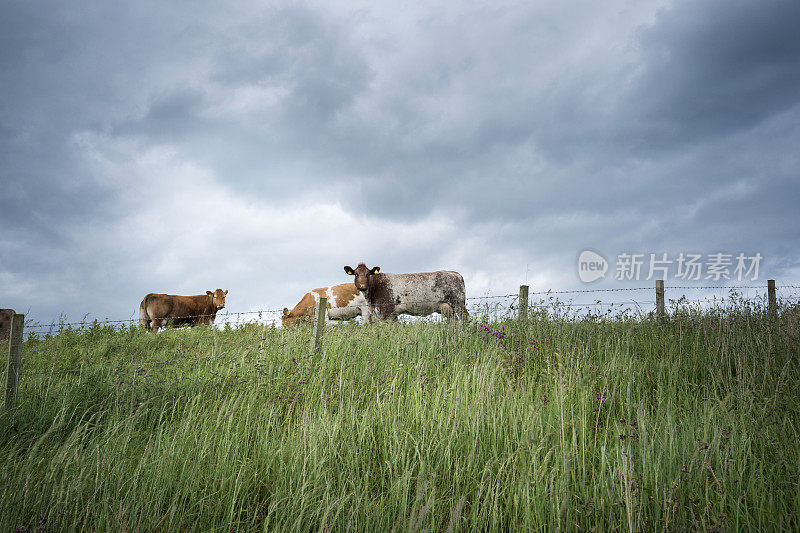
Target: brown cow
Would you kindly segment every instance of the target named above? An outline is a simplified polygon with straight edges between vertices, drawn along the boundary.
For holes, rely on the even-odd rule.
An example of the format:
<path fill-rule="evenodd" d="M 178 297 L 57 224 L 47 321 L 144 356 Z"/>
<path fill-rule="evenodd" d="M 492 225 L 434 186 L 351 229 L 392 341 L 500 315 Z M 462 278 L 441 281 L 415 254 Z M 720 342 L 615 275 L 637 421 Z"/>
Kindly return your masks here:
<path fill-rule="evenodd" d="M 360 315 L 362 306 L 366 305 L 366 300 L 356 288 L 353 283 L 347 283 L 334 286 L 314 289 L 306 294 L 290 312 L 288 308 L 283 309 L 282 323 L 283 327 L 290 326 L 299 321 L 312 321 L 320 296 L 327 298 L 327 306 L 326 317 L 330 320 L 350 320 Z"/>
<path fill-rule="evenodd" d="M 213 324 L 217 312 L 225 307 L 225 298 L 227 290 L 218 289 L 213 292 L 207 290 L 205 295 L 186 296 L 151 293 L 145 296 L 140 305 L 139 316 L 140 324 L 148 328 L 150 332 L 155 333 L 160 328 L 168 325 L 177 326 L 182 325 Z"/>

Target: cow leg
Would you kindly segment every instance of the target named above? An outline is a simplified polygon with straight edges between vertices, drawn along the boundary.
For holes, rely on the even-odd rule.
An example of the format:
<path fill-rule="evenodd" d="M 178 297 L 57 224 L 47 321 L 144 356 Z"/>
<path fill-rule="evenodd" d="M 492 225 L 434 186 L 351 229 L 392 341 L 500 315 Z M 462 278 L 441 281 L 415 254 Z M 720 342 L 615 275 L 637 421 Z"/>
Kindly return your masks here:
<path fill-rule="evenodd" d="M 443 317 L 450 319 L 453 315 L 453 310 L 450 304 L 446 302 L 440 302 L 439 305 L 439 311 Z"/>
<path fill-rule="evenodd" d="M 362 324 L 364 325 L 371 324 L 373 320 L 374 314 L 373 310 L 368 306 L 361 306 L 360 309 L 360 313 L 362 317 Z"/>
<path fill-rule="evenodd" d="M 161 320 L 157 319 L 152 319 L 151 321 L 150 328 L 150 332 L 153 333 L 157 333 L 159 328 L 162 325 Z"/>
<path fill-rule="evenodd" d="M 466 305 L 462 304 L 459 302 L 455 302 L 449 305 L 451 309 L 451 316 L 455 318 L 461 319 L 465 319 L 465 320 L 469 318 L 469 313 L 467 312 Z"/>
<path fill-rule="evenodd" d="M 375 314 L 372 312 L 368 312 L 362 315 L 363 319 L 363 323 L 366 325 L 368 324 L 372 324 L 375 320 Z"/>

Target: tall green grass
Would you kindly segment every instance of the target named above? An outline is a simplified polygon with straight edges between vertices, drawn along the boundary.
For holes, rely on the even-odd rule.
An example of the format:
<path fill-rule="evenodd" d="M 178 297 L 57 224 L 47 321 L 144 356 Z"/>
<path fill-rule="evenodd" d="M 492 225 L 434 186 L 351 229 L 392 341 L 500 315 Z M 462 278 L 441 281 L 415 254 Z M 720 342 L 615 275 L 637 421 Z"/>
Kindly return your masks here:
<path fill-rule="evenodd" d="M 558 306 L 538 308 L 525 324 L 507 320 L 328 327 L 322 353 L 311 356 L 309 325 L 283 330 L 252 324 L 222 330 L 204 327 L 147 334 L 136 328 L 119 330 L 101 325 L 25 341 L 18 409 L 0 414 L 0 527 L 4 530 L 260 530 L 449 531 L 539 529 L 659 530 L 668 529 L 748 530 L 800 529 L 799 341 L 795 324 L 769 321 L 761 308 L 741 301 L 733 308 L 708 311 L 677 306 L 666 323 L 623 315 L 571 316 Z"/>

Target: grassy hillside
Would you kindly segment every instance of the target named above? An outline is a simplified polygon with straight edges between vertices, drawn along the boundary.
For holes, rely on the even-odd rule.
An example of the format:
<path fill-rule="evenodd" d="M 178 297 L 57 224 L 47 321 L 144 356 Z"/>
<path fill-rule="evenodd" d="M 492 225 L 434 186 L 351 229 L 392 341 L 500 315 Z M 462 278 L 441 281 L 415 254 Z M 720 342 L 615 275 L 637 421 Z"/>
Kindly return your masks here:
<path fill-rule="evenodd" d="M 654 530 L 687 529 L 800 529 L 800 410 L 800 346 L 795 325 L 769 323 L 762 309 L 743 302 L 724 312 L 675 309 L 668 324 L 625 317 L 568 317 L 557 308 L 541 309 L 527 322 L 477 320 L 467 323 L 348 325 L 327 328 L 323 354 L 309 355 L 310 326 L 281 330 L 253 324 L 226 330 L 201 327 L 149 335 L 140 330 L 99 326 L 25 341 L 19 408 L 0 417 L 0 530 L 319 530 L 416 531 L 542 529 Z"/>

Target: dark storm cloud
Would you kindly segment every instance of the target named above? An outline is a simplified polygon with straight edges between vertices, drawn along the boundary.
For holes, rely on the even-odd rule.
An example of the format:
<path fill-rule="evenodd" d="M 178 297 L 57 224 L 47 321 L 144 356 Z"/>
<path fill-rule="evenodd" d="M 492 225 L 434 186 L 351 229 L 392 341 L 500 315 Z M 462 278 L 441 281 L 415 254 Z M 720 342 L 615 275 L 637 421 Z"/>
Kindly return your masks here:
<path fill-rule="evenodd" d="M 430 40 L 430 49 L 449 37 L 457 41 L 454 63 L 468 66 L 447 71 L 434 89 L 402 94 L 402 103 L 386 123 L 399 125 L 400 134 L 386 138 L 374 134 L 369 151 L 378 155 L 364 172 L 382 171 L 390 180 L 373 180 L 363 188 L 362 207 L 377 213 L 420 215 L 444 197 L 486 214 L 516 217 L 532 202 L 539 209 L 562 209 L 574 203 L 607 205 L 610 196 L 632 205 L 649 199 L 645 191 L 665 187 L 643 177 L 626 188 L 606 185 L 641 160 L 661 161 L 682 156 L 675 151 L 690 145 L 740 133 L 797 104 L 800 91 L 800 35 L 792 27 L 800 9 L 795 2 L 719 2 L 703 3 L 679 2 L 657 15 L 654 23 L 631 36 L 636 56 L 620 64 L 603 55 L 598 63 L 572 64 L 567 56 L 551 75 L 529 80 L 517 73 L 535 69 L 542 56 L 538 41 L 527 41 L 491 19 L 483 25 L 498 30 L 484 43 L 493 61 L 468 63 L 470 31 L 446 33 Z M 444 107 L 458 104 L 458 89 L 473 80 L 482 80 L 470 89 L 471 106 L 460 129 L 443 129 L 445 134 L 420 144 L 402 142 L 442 122 L 443 110 L 420 105 L 406 113 L 405 102 L 423 100 L 429 94 L 439 94 Z M 728 163 L 707 161 L 708 167 L 699 166 L 677 180 L 679 189 L 726 185 L 733 178 L 719 170 Z M 539 169 L 514 168 L 526 147 L 538 153 Z M 554 203 L 551 183 L 569 193 Z M 396 202 L 397 198 L 411 198 L 417 190 L 427 191 L 412 202 Z M 464 194 L 472 189 L 483 188 L 483 194 Z"/>
<path fill-rule="evenodd" d="M 792 27 L 800 9 L 794 2 L 716 2 L 706 3 L 676 2 L 631 35 L 629 55 L 618 62 L 612 56 L 588 54 L 578 65 L 552 47 L 561 64 L 534 81 L 518 74 L 536 68 L 541 58 L 536 41 L 521 39 L 518 33 L 502 32 L 502 21 L 486 20 L 482 26 L 499 30 L 484 42 L 492 62 L 468 61 L 471 31 L 444 34 L 455 41 L 453 63 L 462 67 L 447 70 L 435 88 L 400 93 L 398 108 L 385 122 L 394 126 L 395 136 L 375 135 L 366 143 L 376 157 L 358 170 L 373 177 L 365 182 L 356 205 L 370 213 L 410 220 L 438 207 L 459 206 L 470 221 L 503 220 L 511 223 L 492 242 L 500 247 L 523 241 L 539 251 L 604 243 L 613 252 L 629 249 L 651 250 L 656 242 L 667 251 L 694 247 L 766 250 L 767 255 L 796 255 L 779 242 L 795 244 L 800 221 L 789 199 L 800 197 L 800 167 L 791 145 L 800 139 L 797 117 L 800 111 L 800 35 Z M 464 86 L 469 86 L 469 110 L 461 123 L 447 124 L 449 106 L 457 106 Z M 582 230 L 565 223 L 544 233 L 533 230 L 535 219 L 583 220 Z M 413 138 L 439 126 L 443 133 L 415 144 Z M 439 94 L 442 108 L 423 105 L 429 94 Z M 431 51 L 439 43 L 438 37 L 430 40 Z"/>
<path fill-rule="evenodd" d="M 641 32 L 641 40 L 644 70 L 635 93 L 642 120 L 648 125 L 653 141 L 687 143 L 740 131 L 797 104 L 800 87 L 800 34 L 796 30 L 796 23 L 800 18 L 800 4 L 791 1 L 763 2 L 713 0 L 709 2 L 682 2 L 676 8 L 660 12 L 653 26 Z"/>
<path fill-rule="evenodd" d="M 4 221 L 27 218 L 33 232 L 46 232 L 69 223 L 73 217 L 101 216 L 106 197 L 103 180 L 88 176 L 74 138 L 78 132 L 92 131 L 139 138 L 148 144 L 173 143 L 228 175 L 232 166 L 252 167 L 262 156 L 291 160 L 286 148 L 296 150 L 332 115 L 358 91 L 356 85 L 364 81 L 363 65 L 351 60 L 357 55 L 343 50 L 342 30 L 325 26 L 319 14 L 296 7 L 264 9 L 230 20 L 211 4 L 194 8 L 187 18 L 184 7 L 140 4 L 114 7 L 82 1 L 68 7 L 35 2 L 6 4 L 1 24 L 3 73 L 0 131 L 0 151 L 3 155 L 2 182 L 18 184 L 0 194 Z M 247 83 L 288 87 L 291 95 L 276 109 L 239 116 L 214 116 L 208 109 Z M 244 167 L 233 176 L 247 177 Z"/>
<path fill-rule="evenodd" d="M 318 182 L 317 173 L 330 178 L 339 141 L 332 139 L 329 126 L 365 88 L 369 81 L 369 70 L 360 51 L 351 41 L 341 20 L 327 20 L 325 14 L 310 7 L 289 6 L 258 10 L 249 17 L 240 13 L 221 28 L 205 28 L 203 45 L 190 54 L 198 65 L 187 70 L 180 62 L 184 55 L 167 53 L 158 60 L 171 66 L 174 72 L 165 71 L 166 83 L 142 96 L 136 109 L 124 116 L 108 121 L 111 133 L 121 136 L 135 136 L 146 143 L 163 142 L 177 147 L 221 175 L 231 176 L 243 192 L 270 196 L 276 202 L 295 196 L 295 179 Z M 188 31 L 176 31 L 173 37 L 180 42 Z"/>

